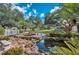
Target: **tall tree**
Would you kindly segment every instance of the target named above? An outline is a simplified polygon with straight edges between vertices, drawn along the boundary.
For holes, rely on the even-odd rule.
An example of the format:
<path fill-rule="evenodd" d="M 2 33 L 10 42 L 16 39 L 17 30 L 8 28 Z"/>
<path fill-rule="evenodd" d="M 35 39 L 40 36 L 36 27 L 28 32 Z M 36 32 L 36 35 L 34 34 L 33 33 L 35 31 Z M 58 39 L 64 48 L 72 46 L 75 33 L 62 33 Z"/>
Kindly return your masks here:
<path fill-rule="evenodd" d="M 5 4 L 1 3 L 0 6 L 0 24 L 3 26 L 17 26 L 17 23 L 16 22 L 20 20 L 24 20 L 23 16 L 23 12 L 22 14 L 19 10 L 16 9 L 12 10 L 12 6 L 11 8 L 12 4 Z"/>

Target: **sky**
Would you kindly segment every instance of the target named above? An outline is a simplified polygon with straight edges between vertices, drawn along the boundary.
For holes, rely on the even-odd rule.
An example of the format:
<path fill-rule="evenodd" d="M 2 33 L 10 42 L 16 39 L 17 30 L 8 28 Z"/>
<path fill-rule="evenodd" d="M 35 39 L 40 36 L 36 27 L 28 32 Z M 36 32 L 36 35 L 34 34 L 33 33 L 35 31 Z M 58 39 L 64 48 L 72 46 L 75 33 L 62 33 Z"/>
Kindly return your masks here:
<path fill-rule="evenodd" d="M 17 8 L 18 10 L 24 14 L 24 18 L 27 19 L 31 16 L 36 16 L 43 20 L 44 20 L 45 16 L 47 13 L 51 13 L 61 8 L 62 4 L 60 3 L 16 3 L 18 4 L 13 4 L 13 8 Z"/>

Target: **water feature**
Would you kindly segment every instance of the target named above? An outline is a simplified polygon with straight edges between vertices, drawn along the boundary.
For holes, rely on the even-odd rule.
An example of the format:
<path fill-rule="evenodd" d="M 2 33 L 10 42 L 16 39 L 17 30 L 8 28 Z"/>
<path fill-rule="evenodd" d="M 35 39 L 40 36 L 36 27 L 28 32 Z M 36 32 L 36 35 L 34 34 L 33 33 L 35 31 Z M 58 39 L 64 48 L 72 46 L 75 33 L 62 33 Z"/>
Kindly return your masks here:
<path fill-rule="evenodd" d="M 49 49 L 45 47 L 45 42 L 43 37 L 46 35 L 43 33 L 39 33 L 40 36 L 41 34 L 41 41 L 40 41 L 36 43 L 38 48 L 43 51 L 47 52 Z"/>
<path fill-rule="evenodd" d="M 39 42 L 37 42 L 37 47 L 41 50 L 47 52 L 48 52 L 49 49 L 45 47 L 44 40 L 44 39 Z"/>

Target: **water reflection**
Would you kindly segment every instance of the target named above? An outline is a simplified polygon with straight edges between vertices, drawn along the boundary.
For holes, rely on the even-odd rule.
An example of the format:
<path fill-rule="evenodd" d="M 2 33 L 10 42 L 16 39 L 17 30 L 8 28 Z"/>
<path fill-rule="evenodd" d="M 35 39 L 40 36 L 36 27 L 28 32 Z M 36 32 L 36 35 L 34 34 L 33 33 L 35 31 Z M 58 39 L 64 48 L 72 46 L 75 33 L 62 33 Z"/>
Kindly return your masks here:
<path fill-rule="evenodd" d="M 44 40 L 41 40 L 41 41 L 37 43 L 37 46 L 39 49 L 45 51 L 46 53 L 49 49 L 45 47 L 45 45 Z"/>

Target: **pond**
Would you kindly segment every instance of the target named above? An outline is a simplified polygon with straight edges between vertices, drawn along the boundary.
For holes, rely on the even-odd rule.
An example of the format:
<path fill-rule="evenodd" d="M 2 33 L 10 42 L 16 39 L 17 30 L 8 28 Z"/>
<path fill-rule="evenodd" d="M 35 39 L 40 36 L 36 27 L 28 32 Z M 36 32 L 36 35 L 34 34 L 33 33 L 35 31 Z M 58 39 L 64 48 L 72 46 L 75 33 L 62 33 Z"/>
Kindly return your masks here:
<path fill-rule="evenodd" d="M 42 41 L 36 43 L 38 48 L 43 51 L 48 52 L 49 50 L 49 49 L 45 47 L 44 40 L 40 40 Z"/>
<path fill-rule="evenodd" d="M 41 36 L 41 41 L 40 41 L 36 43 L 38 48 L 43 51 L 47 52 L 49 49 L 45 47 L 45 42 L 43 38 L 46 34 L 42 33 L 37 34 L 40 36 Z"/>

